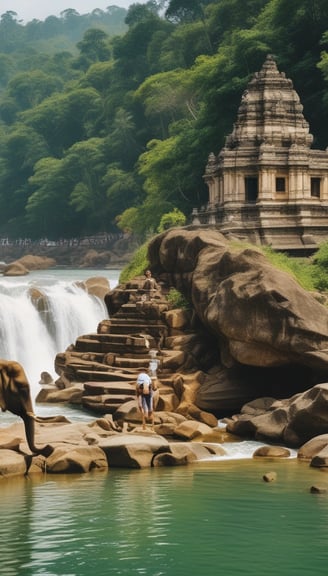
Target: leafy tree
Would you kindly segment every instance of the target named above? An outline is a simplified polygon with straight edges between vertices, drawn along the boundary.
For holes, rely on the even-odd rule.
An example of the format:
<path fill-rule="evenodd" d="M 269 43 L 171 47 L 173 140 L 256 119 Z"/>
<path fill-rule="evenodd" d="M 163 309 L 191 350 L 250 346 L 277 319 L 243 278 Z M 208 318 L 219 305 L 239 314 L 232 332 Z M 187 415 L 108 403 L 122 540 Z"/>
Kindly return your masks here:
<path fill-rule="evenodd" d="M 33 191 L 29 198 L 26 206 L 27 220 L 30 227 L 29 231 L 31 237 L 39 237 L 46 236 L 55 238 L 64 237 L 71 237 L 77 234 L 80 234 L 84 224 L 83 218 L 77 213 L 71 205 L 69 199 L 73 184 L 70 173 L 65 169 L 64 162 L 65 161 L 49 157 L 42 159 L 36 163 L 34 175 L 30 177 L 29 183 Z"/>
<path fill-rule="evenodd" d="M 6 53 L 13 51 L 17 46 L 21 44 L 22 35 L 21 34 L 21 28 L 17 21 L 17 13 L 10 10 L 1 15 L 0 22 L 0 51 Z"/>
<path fill-rule="evenodd" d="M 171 70 L 177 68 L 190 68 L 194 63 L 196 59 L 199 55 L 213 53 L 213 49 L 212 44 L 207 32 L 204 28 L 203 22 L 196 21 L 186 25 L 181 25 L 177 27 L 168 38 L 164 41 L 161 55 L 159 61 L 161 70 Z"/>
<path fill-rule="evenodd" d="M 190 77 L 190 73 L 182 69 L 177 69 L 172 71 L 154 75 L 149 77 L 143 82 L 135 93 L 135 96 L 141 100 L 143 104 L 146 118 L 154 118 L 154 130 L 162 130 L 157 136 L 166 137 L 168 134 L 170 125 L 185 117 L 189 117 L 190 120 L 195 120 L 197 113 L 197 101 Z"/>
<path fill-rule="evenodd" d="M 75 143 L 67 152 L 63 160 L 63 170 L 70 175 L 73 186 L 70 195 L 70 204 L 77 212 L 83 215 L 85 224 L 84 226 L 85 232 L 93 233 L 105 230 L 108 216 L 108 204 L 106 201 L 105 189 L 103 185 L 103 176 L 106 168 L 105 155 L 105 144 L 103 139 L 97 138 L 89 138 L 87 141 Z"/>
<path fill-rule="evenodd" d="M 8 221 L 19 217 L 24 214 L 25 207 L 30 191 L 28 184 L 28 179 L 33 173 L 34 164 L 44 155 L 47 150 L 47 146 L 43 138 L 35 131 L 31 128 L 21 124 L 15 126 L 15 129 L 10 132 L 3 143 L 1 154 L 0 187 L 1 192 L 0 197 L 0 223 L 7 226 Z"/>
<path fill-rule="evenodd" d="M 103 62 L 97 62 L 90 65 L 81 81 L 81 86 L 90 86 L 105 96 L 110 88 L 112 83 L 113 62 L 109 61 L 105 61 Z"/>
<path fill-rule="evenodd" d="M 116 111 L 107 140 L 108 151 L 112 160 L 120 163 L 124 169 L 130 169 L 134 164 L 137 159 L 140 152 L 140 148 L 136 138 L 136 130 L 133 115 L 123 108 L 118 108 Z"/>
<path fill-rule="evenodd" d="M 103 112 L 103 104 L 100 96 L 98 92 L 91 88 L 75 88 L 75 89 L 63 94 L 54 95 L 46 99 L 39 105 L 21 114 L 21 118 L 27 125 L 32 126 L 35 130 L 41 134 L 48 144 L 49 148 L 53 155 L 60 155 L 76 142 L 92 137 L 95 124 L 102 116 Z"/>
<path fill-rule="evenodd" d="M 9 97 L 14 99 L 19 109 L 24 110 L 38 105 L 43 100 L 48 97 L 53 93 L 58 91 L 62 88 L 62 83 L 59 77 L 50 76 L 39 70 L 35 70 L 25 73 L 19 73 L 9 81 L 7 91 Z"/>
<path fill-rule="evenodd" d="M 90 29 L 85 32 L 83 39 L 76 44 L 80 52 L 80 57 L 76 61 L 75 66 L 82 69 L 87 70 L 92 63 L 99 62 L 106 62 L 110 57 L 110 51 L 108 43 L 108 35 L 103 31 L 99 29 Z"/>
<path fill-rule="evenodd" d="M 149 1 L 143 4 L 138 3 L 134 3 L 130 5 L 125 19 L 125 23 L 130 27 L 137 25 L 151 17 L 152 15 L 159 16 L 159 11 L 164 2 L 158 2 L 155 0 L 147 0 Z"/>
<path fill-rule="evenodd" d="M 211 3 L 211 0 L 170 0 L 169 5 L 166 10 L 165 15 L 168 19 L 178 23 L 184 22 L 185 23 L 189 23 L 199 19 L 205 20 L 204 10 L 205 6 Z"/>
<path fill-rule="evenodd" d="M 114 163 L 109 165 L 106 173 L 104 176 L 103 181 L 106 188 L 106 195 L 111 215 L 112 221 L 115 222 L 115 219 L 132 205 L 136 203 L 140 197 L 143 197 L 141 186 L 133 172 L 127 172 L 122 169 L 119 164 Z"/>
<path fill-rule="evenodd" d="M 0 87 L 5 88 L 15 68 L 14 63 L 12 57 L 6 54 L 0 53 Z"/>
<path fill-rule="evenodd" d="M 116 38 L 113 42 L 113 56 L 116 61 L 115 66 L 121 78 L 129 79 L 128 86 L 133 89 L 148 76 L 150 64 L 148 58 L 148 47 L 154 35 L 161 31 L 165 32 L 170 25 L 154 14 L 149 10 L 147 17 L 129 28 L 128 32 L 122 38 Z"/>

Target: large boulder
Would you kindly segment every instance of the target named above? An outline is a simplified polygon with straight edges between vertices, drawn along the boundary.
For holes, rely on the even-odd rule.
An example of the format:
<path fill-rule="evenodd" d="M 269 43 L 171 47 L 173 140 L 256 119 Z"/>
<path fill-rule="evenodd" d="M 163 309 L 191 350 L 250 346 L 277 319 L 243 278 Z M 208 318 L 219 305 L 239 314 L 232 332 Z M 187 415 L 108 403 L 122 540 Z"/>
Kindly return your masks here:
<path fill-rule="evenodd" d="M 150 245 L 149 250 L 152 265 L 158 273 L 169 273 L 176 287 L 190 298 L 197 315 L 205 326 L 226 342 L 226 354 L 239 363 L 254 366 L 279 366 L 295 362 L 328 370 L 328 310 L 298 284 L 291 275 L 277 269 L 257 249 L 237 248 L 226 240 L 224 236 L 215 230 L 192 230 L 184 228 L 169 231 L 156 237 Z"/>
<path fill-rule="evenodd" d="M 324 375 L 328 376 L 328 310 L 298 284 L 291 275 L 274 267 L 263 254 L 256 249 L 246 248 L 228 241 L 222 234 L 213 229 L 185 227 L 179 229 L 175 228 L 155 237 L 149 245 L 149 260 L 156 277 L 166 279 L 191 302 L 198 323 L 211 335 L 217 350 L 216 366 L 208 364 L 204 381 L 197 393 L 197 403 L 200 408 L 223 413 L 242 405 L 246 401 L 259 396 L 272 395 L 280 399 L 305 390 L 315 384 L 323 381 Z"/>
<path fill-rule="evenodd" d="M 260 441 L 270 441 L 274 443 L 281 442 L 287 446 L 298 447 L 316 437 L 322 437 L 324 446 L 328 432 L 328 383 L 317 384 L 317 385 L 310 389 L 289 399 L 274 401 L 267 399 L 256 410 L 254 403 L 244 406 L 241 414 L 235 415 L 227 422 L 227 432 L 241 436 L 247 436 Z M 303 459 L 307 449 L 302 449 Z"/>
<path fill-rule="evenodd" d="M 25 459 L 23 455 L 16 452 L 10 449 L 0 449 L 0 477 L 7 477 L 21 475 L 21 476 L 25 475 L 27 469 Z"/>
<path fill-rule="evenodd" d="M 56 266 L 56 261 L 54 258 L 46 256 L 40 256 L 28 254 L 21 257 L 17 261 L 24 265 L 28 270 L 39 270 L 51 268 Z"/>
<path fill-rule="evenodd" d="M 108 279 L 104 277 L 90 277 L 82 283 L 88 293 L 98 297 L 103 300 L 105 296 L 110 290 L 110 284 Z"/>
<path fill-rule="evenodd" d="M 2 268 L 2 274 L 5 276 L 22 276 L 27 275 L 30 271 L 20 262 L 18 260 L 7 265 Z"/>
<path fill-rule="evenodd" d="M 51 455 L 47 458 L 46 467 L 48 473 L 85 473 L 94 470 L 106 470 L 108 467 L 107 459 L 103 451 L 97 446 L 69 446 L 56 448 Z"/>
<path fill-rule="evenodd" d="M 2 272 L 4 276 L 20 276 L 28 274 L 32 270 L 36 270 L 47 269 L 56 266 L 56 260 L 52 258 L 44 256 L 39 256 L 28 254 L 16 260 L 11 262 L 2 268 Z"/>

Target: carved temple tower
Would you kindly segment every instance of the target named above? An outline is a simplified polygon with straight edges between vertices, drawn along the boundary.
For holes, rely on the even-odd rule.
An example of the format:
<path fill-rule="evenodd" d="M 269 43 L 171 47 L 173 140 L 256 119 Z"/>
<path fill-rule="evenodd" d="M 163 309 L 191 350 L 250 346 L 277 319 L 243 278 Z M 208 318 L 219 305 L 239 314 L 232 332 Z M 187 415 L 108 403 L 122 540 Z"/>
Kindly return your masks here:
<path fill-rule="evenodd" d="M 233 131 L 226 139 L 225 146 L 218 155 L 210 154 L 204 177 L 209 189 L 209 203 L 202 210 L 193 210 L 193 224 L 213 225 L 223 232 L 247 239 L 257 244 L 272 245 L 275 249 L 292 250 L 314 250 L 322 240 L 328 240 L 328 151 L 311 150 L 312 139 L 299 97 L 293 87 L 292 81 L 279 72 L 273 57 L 269 55 L 260 71 L 254 75 L 242 97 Z"/>

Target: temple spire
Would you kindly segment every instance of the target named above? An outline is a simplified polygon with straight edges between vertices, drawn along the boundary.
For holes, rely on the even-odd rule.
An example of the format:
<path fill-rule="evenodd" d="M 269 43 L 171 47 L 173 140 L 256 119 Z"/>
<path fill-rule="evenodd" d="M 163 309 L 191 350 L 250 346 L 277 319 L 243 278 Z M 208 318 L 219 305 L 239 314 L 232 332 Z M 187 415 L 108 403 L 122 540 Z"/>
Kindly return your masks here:
<path fill-rule="evenodd" d="M 275 61 L 272 55 L 268 55 L 260 71 L 254 74 L 242 97 L 233 131 L 226 139 L 226 147 L 231 149 L 245 144 L 248 148 L 251 145 L 258 147 L 263 143 L 287 147 L 296 143 L 310 147 L 313 139 L 309 132 L 309 126 L 303 115 L 303 107 L 290 79 L 287 79 L 284 73 L 279 72 Z"/>
<path fill-rule="evenodd" d="M 269 244 L 276 248 L 299 250 L 315 248 L 318 242 L 328 237 L 328 150 L 311 150 L 312 136 L 309 132 L 309 126 L 303 115 L 303 107 L 290 79 L 284 73 L 279 71 L 273 55 L 268 55 L 260 71 L 254 74 L 242 96 L 233 130 L 226 140 L 225 145 L 218 155 L 210 154 L 204 176 L 209 189 L 209 202 L 207 208 L 196 215 L 200 223 L 215 225 L 222 231 L 239 235 L 259 244 Z"/>

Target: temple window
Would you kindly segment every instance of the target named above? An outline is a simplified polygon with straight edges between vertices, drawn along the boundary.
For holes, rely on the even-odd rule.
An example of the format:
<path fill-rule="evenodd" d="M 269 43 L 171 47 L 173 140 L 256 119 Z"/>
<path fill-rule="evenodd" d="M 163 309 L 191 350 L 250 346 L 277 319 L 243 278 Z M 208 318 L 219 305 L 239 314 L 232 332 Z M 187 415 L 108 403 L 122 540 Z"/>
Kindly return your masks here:
<path fill-rule="evenodd" d="M 311 197 L 320 198 L 321 179 L 319 178 L 314 177 L 312 178 L 311 179 Z"/>
<path fill-rule="evenodd" d="M 281 193 L 285 193 L 286 191 L 286 181 L 284 177 L 276 177 L 276 192 Z"/>
<path fill-rule="evenodd" d="M 258 197 L 258 178 L 254 177 L 245 177 L 245 198 L 246 202 L 256 202 Z"/>

